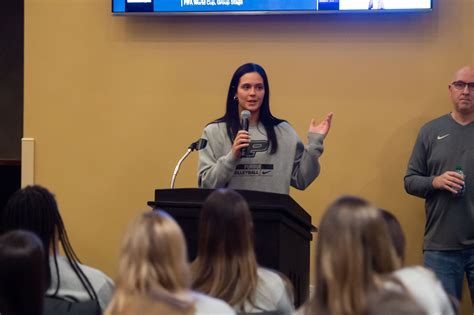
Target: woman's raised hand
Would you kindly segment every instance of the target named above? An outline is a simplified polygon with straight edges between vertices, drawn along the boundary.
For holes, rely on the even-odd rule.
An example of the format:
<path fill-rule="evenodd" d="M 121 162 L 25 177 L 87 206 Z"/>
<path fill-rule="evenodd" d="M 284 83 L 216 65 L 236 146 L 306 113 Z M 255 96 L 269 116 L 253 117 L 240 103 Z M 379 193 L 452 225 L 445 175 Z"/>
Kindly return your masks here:
<path fill-rule="evenodd" d="M 325 119 L 318 124 L 316 123 L 315 119 L 312 119 L 308 131 L 313 133 L 317 133 L 321 134 L 325 136 L 327 135 L 330 129 L 333 116 L 333 112 L 330 112 L 325 118 Z"/>

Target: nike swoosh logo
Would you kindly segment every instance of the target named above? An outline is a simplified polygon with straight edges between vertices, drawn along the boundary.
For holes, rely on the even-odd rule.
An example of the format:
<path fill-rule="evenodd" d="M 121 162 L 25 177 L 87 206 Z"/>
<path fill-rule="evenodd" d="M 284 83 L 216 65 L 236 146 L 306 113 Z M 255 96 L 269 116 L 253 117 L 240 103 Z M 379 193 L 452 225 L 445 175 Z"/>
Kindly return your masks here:
<path fill-rule="evenodd" d="M 441 140 L 449 136 L 451 134 L 447 134 L 442 136 L 437 136 L 437 140 Z"/>

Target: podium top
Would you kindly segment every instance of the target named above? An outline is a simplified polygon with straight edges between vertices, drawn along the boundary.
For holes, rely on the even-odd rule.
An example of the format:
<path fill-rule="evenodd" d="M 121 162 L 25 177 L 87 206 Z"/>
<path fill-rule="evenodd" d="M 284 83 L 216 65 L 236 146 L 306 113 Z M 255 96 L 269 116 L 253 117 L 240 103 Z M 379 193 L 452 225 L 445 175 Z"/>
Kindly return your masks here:
<path fill-rule="evenodd" d="M 317 228 L 311 224 L 311 217 L 290 195 L 283 194 L 245 190 L 236 190 L 245 198 L 249 206 L 252 211 L 258 211 L 271 210 L 280 212 L 302 226 L 306 230 L 316 232 Z M 155 201 L 151 201 L 146 204 L 152 207 L 169 207 L 200 208 L 209 195 L 215 190 L 213 189 L 189 188 L 182 188 L 178 189 L 155 189 Z"/>

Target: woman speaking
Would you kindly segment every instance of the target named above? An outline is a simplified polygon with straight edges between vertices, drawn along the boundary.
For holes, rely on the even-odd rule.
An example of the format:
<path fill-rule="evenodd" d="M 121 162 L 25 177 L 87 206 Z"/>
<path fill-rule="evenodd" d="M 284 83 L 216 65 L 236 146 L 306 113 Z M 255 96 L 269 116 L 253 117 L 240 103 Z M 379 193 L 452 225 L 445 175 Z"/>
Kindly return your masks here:
<path fill-rule="evenodd" d="M 208 124 L 205 128 L 202 137 L 208 141 L 207 147 L 200 151 L 198 177 L 200 188 L 225 188 L 255 190 L 285 194 L 289 193 L 290 186 L 303 190 L 312 183 L 319 173 L 320 167 L 318 160 L 323 151 L 323 141 L 329 130 L 333 114 L 329 113 L 323 121 L 318 124 L 312 119 L 308 132 L 308 145 L 304 145 L 288 122 L 273 116 L 270 110 L 270 92 L 267 76 L 263 68 L 256 64 L 248 63 L 239 67 L 235 72 L 231 80 L 227 96 L 226 109 L 224 116 Z"/>

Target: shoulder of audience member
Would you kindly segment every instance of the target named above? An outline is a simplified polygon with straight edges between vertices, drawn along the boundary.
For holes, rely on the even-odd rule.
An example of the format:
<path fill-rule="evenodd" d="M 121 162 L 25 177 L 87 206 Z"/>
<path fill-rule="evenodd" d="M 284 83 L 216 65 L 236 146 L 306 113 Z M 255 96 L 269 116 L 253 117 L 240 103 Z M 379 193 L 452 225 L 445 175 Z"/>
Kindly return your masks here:
<path fill-rule="evenodd" d="M 205 314 L 214 315 L 232 315 L 236 314 L 235 310 L 232 308 L 225 302 L 219 299 L 214 298 L 203 294 L 198 292 L 193 291 L 192 294 L 193 297 L 196 302 L 196 315 L 207 315 Z"/>

